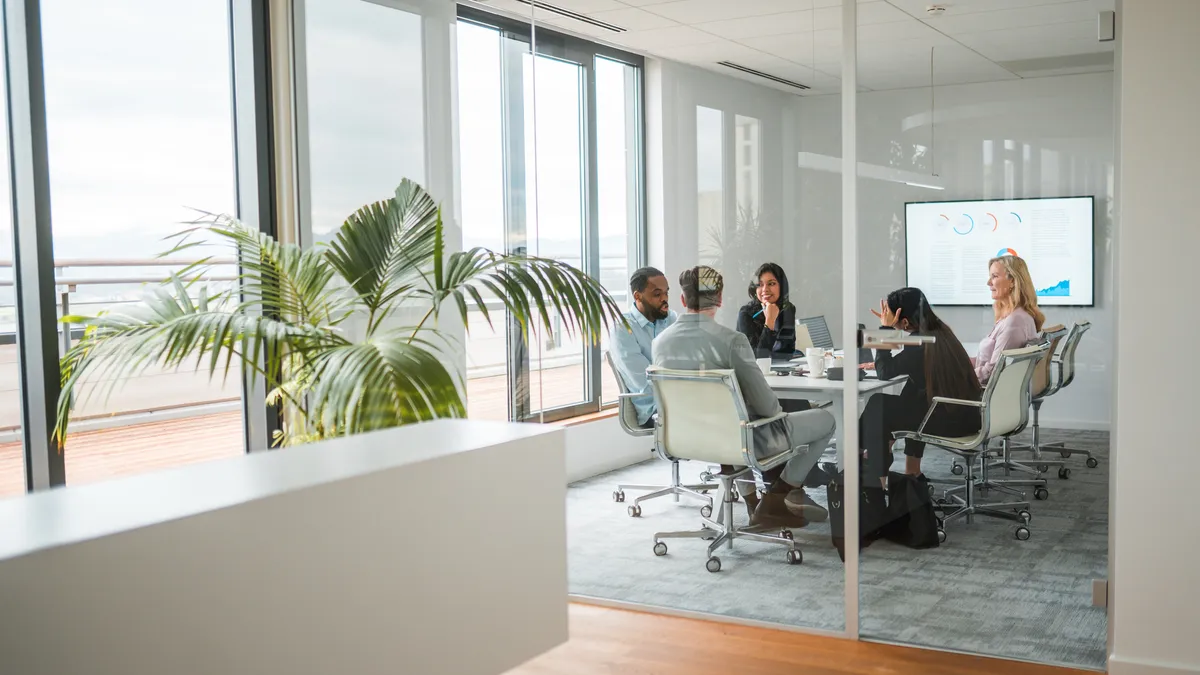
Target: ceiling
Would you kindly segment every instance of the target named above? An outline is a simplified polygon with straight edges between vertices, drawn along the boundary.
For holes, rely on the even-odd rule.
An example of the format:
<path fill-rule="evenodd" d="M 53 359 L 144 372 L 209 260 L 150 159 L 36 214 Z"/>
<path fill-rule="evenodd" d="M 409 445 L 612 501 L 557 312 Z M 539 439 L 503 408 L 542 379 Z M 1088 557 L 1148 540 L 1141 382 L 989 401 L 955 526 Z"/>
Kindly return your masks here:
<path fill-rule="evenodd" d="M 1097 13 L 1115 8 L 1113 0 L 858 0 L 858 80 L 862 91 L 929 86 L 932 54 L 933 80 L 938 86 L 1112 70 L 1114 43 L 1097 41 Z M 536 22 L 637 52 L 680 61 L 792 93 L 803 93 L 798 89 L 716 64 L 725 60 L 811 87 L 804 95 L 837 93 L 840 89 L 842 37 L 841 0 L 540 0 L 626 30 L 615 32 L 538 8 Z M 532 9 L 518 0 L 488 0 L 474 4 L 529 18 Z M 935 2 L 947 8 L 940 16 L 928 16 L 926 7 Z"/>

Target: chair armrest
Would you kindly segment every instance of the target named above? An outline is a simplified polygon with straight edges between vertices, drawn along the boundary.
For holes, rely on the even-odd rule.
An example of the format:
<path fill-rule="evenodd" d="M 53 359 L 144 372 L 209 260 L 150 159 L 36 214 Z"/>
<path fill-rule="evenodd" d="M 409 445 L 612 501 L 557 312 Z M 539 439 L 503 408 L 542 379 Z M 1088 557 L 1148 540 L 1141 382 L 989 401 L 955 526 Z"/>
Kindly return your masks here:
<path fill-rule="evenodd" d="M 959 399 L 944 397 L 933 397 L 933 404 L 943 403 L 956 405 L 960 405 L 979 408 L 985 407 L 985 404 L 981 401 L 975 401 L 963 399 Z"/>
<path fill-rule="evenodd" d="M 749 422 L 744 425 L 746 429 L 752 430 L 785 418 L 789 414 L 785 412 L 781 412 L 776 415 L 751 422 Z"/>
<path fill-rule="evenodd" d="M 653 395 L 648 393 L 643 394 L 635 393 L 618 393 L 618 399 L 625 399 L 642 398 Z"/>
<path fill-rule="evenodd" d="M 943 397 L 934 397 L 928 410 L 917 431 L 917 435 L 922 435 L 927 424 L 936 408 L 939 404 L 958 405 L 977 408 L 981 409 L 987 407 L 982 401 L 976 401 Z"/>
<path fill-rule="evenodd" d="M 820 402 L 810 402 L 811 409 L 824 409 L 832 407 L 833 403 L 830 401 L 822 401 Z"/>

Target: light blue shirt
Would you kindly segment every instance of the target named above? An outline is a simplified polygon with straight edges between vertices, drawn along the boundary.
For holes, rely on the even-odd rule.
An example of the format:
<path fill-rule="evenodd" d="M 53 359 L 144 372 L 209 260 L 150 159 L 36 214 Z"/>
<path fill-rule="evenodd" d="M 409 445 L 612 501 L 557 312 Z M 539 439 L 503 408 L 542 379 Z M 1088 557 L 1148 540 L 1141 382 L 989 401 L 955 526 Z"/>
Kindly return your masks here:
<path fill-rule="evenodd" d="M 611 339 L 611 351 L 615 365 L 631 393 L 647 395 L 632 399 L 637 412 L 639 424 L 645 425 L 655 411 L 654 401 L 650 391 L 646 371 L 652 361 L 652 340 L 678 319 L 676 313 L 672 311 L 664 318 L 656 322 L 651 322 L 639 311 L 635 309 L 624 314 L 631 328 L 629 331 L 618 329 L 613 332 Z"/>

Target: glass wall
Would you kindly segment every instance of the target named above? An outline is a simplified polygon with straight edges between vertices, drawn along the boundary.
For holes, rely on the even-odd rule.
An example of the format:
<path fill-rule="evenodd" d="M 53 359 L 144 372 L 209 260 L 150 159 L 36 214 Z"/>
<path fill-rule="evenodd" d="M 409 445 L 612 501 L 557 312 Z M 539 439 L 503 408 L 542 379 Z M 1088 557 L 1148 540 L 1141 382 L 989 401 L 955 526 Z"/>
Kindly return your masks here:
<path fill-rule="evenodd" d="M 138 312 L 149 289 L 200 257 L 195 251 L 164 259 L 156 257 L 174 245 L 165 239 L 205 213 L 234 213 L 234 174 L 229 15 L 229 3 L 221 0 L 175 3 L 135 0 L 94 3 L 47 0 L 41 3 L 52 210 L 59 315 Z M 244 451 L 240 406 L 241 384 L 236 376 L 225 380 L 187 369 L 176 371 L 154 367 L 123 381 L 107 396 L 108 375 L 88 380 L 75 405 L 73 430 L 65 449 L 67 482 L 76 483 L 233 455 Z M 210 292 L 231 288 L 235 267 L 217 266 L 202 283 Z M 61 327 L 62 350 L 80 337 L 79 327 Z M 228 249 L 204 253 L 231 258 Z"/>
<path fill-rule="evenodd" d="M 871 397 L 864 415 L 864 490 L 886 488 L 889 515 L 912 514 L 882 530 L 883 537 L 863 550 L 859 568 L 859 618 L 862 637 L 1018 659 L 1101 669 L 1105 666 L 1106 610 L 1092 605 L 1092 580 L 1107 576 L 1108 440 L 1107 427 L 1111 378 L 1112 291 L 1113 73 L 1101 72 L 1016 79 L 997 63 L 1023 77 L 1040 67 L 1033 60 L 1104 56 L 1106 44 L 1060 39 L 1030 50 L 1029 36 L 1070 35 L 1074 29 L 1037 11 L 1015 23 L 1007 12 L 975 14 L 963 6 L 947 29 L 955 43 L 933 34 L 897 43 L 863 10 L 857 24 L 859 85 L 868 89 L 857 95 L 857 321 L 898 326 L 936 343 L 876 349 L 875 373 L 908 381 Z M 809 139 L 839 125 L 836 107 L 808 108 Z M 921 435 L 893 441 L 892 431 L 916 431 L 935 396 L 981 403 L 939 403 Z M 1056 13 L 1056 20 L 1095 24 L 1095 12 Z M 873 452 L 891 461 L 874 465 Z"/>

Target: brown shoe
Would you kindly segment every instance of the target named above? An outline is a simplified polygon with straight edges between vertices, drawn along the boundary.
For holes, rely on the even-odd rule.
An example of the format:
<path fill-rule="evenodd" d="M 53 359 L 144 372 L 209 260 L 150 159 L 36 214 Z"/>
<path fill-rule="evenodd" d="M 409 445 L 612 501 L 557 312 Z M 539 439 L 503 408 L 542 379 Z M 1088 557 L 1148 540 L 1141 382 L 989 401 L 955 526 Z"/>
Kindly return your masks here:
<path fill-rule="evenodd" d="M 809 497 L 803 489 L 793 489 L 785 496 L 785 504 L 789 511 L 802 517 L 811 522 L 823 522 L 828 519 L 828 511 Z"/>
<path fill-rule="evenodd" d="M 767 493 L 762 496 L 750 519 L 751 526 L 786 528 L 790 529 L 807 527 L 808 521 L 802 516 L 789 511 L 785 502 L 785 495 L 772 493 Z"/>

